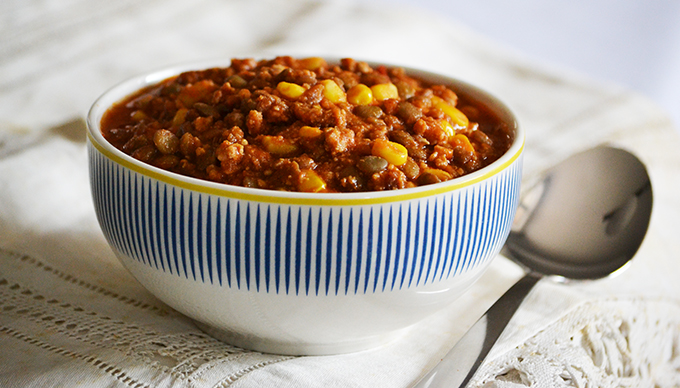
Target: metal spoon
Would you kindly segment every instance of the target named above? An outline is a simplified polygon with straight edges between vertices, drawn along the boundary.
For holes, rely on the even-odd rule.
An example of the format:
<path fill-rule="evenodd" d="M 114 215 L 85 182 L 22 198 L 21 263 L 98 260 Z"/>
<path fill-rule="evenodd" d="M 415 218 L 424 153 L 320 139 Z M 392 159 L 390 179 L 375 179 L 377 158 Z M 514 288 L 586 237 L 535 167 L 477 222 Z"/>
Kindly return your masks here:
<path fill-rule="evenodd" d="M 602 146 L 575 155 L 547 171 L 542 180 L 523 197 L 503 252 L 508 257 L 527 269 L 527 274 L 505 293 L 471 328 L 437 366 L 417 383 L 416 388 L 463 387 L 469 382 L 522 302 L 534 286 L 543 276 L 550 275 L 571 279 L 597 279 L 607 276 L 621 268 L 632 259 L 642 242 L 648 227 L 653 202 L 651 182 L 644 165 L 633 155 L 621 149 Z"/>

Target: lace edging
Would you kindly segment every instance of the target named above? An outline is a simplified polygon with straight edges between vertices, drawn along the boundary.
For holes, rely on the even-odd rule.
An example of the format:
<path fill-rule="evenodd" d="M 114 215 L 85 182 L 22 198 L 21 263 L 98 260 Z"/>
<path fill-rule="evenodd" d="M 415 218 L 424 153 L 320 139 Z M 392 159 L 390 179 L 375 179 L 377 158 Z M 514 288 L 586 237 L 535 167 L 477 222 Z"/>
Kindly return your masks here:
<path fill-rule="evenodd" d="M 637 299 L 612 299 L 593 301 L 584 303 L 519 346 L 483 366 L 472 383 L 473 387 L 495 388 L 544 387 L 556 388 L 587 387 L 627 387 L 652 386 L 660 388 L 680 386 L 680 301 L 665 299 Z"/>

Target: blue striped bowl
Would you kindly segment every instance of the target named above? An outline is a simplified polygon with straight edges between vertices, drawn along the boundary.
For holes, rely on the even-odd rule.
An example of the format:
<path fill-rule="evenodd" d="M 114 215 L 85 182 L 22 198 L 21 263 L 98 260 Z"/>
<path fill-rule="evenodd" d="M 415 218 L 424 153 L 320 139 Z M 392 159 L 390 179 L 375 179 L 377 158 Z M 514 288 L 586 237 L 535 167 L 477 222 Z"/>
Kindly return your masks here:
<path fill-rule="evenodd" d="M 496 162 L 472 174 L 443 183 L 396 191 L 342 194 L 317 194 L 269 191 L 224 185 L 177 175 L 140 162 L 115 149 L 102 137 L 98 123 L 108 107 L 140 88 L 185 70 L 210 67 L 196 65 L 162 71 L 127 81 L 111 89 L 95 102 L 88 117 L 88 146 L 91 187 L 96 213 L 105 236 L 118 258 L 143 286 L 170 306 L 194 319 L 203 330 L 225 341 L 245 348 L 274 353 L 315 355 L 350 352 L 373 347 L 399 335 L 406 328 L 445 307 L 463 293 L 481 276 L 506 240 L 516 209 L 520 184 L 524 135 L 511 112 L 499 101 L 470 85 L 441 76 L 410 71 L 454 85 L 457 90 L 493 105 L 516 131 L 516 139 L 510 150 Z"/>

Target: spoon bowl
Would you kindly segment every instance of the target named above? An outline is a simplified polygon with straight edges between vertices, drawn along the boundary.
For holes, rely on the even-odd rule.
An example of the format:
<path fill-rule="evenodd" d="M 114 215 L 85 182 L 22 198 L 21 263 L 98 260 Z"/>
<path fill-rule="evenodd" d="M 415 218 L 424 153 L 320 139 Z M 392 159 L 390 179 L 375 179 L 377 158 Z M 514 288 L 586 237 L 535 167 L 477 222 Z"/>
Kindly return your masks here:
<path fill-rule="evenodd" d="M 603 278 L 618 271 L 629 263 L 642 243 L 649 225 L 653 201 L 651 182 L 644 164 L 634 155 L 624 150 L 606 146 L 600 146 L 574 155 L 545 172 L 543 178 L 523 196 L 507 241 L 502 251 L 506 256 L 526 269 L 526 275 L 505 293 L 471 328 L 437 366 L 417 383 L 416 388 L 453 387 L 464 387 L 474 375 L 516 311 L 537 282 L 547 275 L 569 279 L 590 280 Z"/>
<path fill-rule="evenodd" d="M 532 188 L 521 203 L 514 223 L 503 251 L 505 255 L 529 270 L 546 275 L 557 275 L 572 279 L 595 279 L 605 277 L 622 267 L 634 256 L 646 233 L 652 208 L 652 192 L 649 177 L 644 166 L 635 156 L 624 150 L 610 147 L 599 147 L 575 155 L 547 171 L 541 182 Z"/>

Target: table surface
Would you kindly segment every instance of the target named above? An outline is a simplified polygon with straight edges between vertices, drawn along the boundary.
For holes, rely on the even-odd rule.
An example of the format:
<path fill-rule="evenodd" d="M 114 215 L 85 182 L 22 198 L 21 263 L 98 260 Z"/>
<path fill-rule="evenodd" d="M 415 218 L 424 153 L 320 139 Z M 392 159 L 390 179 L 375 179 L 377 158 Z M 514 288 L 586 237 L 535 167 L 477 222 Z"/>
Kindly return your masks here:
<path fill-rule="evenodd" d="M 114 258 L 98 227 L 89 192 L 83 119 L 93 101 L 109 87 L 131 76 L 172 64 L 219 58 L 283 54 L 348 56 L 399 64 L 443 73 L 478 85 L 504 100 L 516 113 L 527 134 L 523 185 L 527 186 L 543 170 L 571 154 L 596 145 L 609 144 L 632 151 L 648 166 L 654 191 L 654 210 L 648 236 L 632 264 L 617 276 L 594 282 L 561 283 L 542 281 L 522 306 L 472 384 L 500 387 L 643 386 L 680 386 L 680 245 L 677 237 L 680 233 L 680 138 L 668 116 L 648 99 L 625 88 L 538 65 L 475 32 L 430 14 L 396 6 L 386 9 L 356 1 L 256 1 L 102 0 L 31 1 L 9 0 L 0 5 L 0 223 L 0 387 L 246 387 L 263 386 L 302 387 L 408 387 L 431 368 L 500 295 L 523 274 L 520 268 L 499 256 L 477 284 L 449 308 L 416 324 L 401 338 L 378 349 L 346 355 L 319 357 L 290 357 L 245 351 L 214 340 L 142 289 Z"/>

